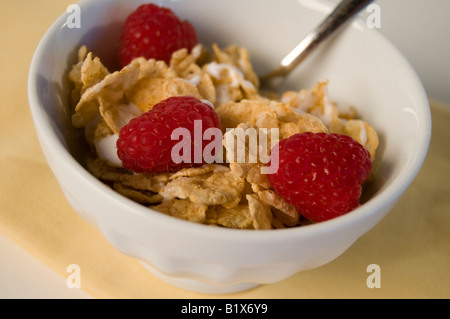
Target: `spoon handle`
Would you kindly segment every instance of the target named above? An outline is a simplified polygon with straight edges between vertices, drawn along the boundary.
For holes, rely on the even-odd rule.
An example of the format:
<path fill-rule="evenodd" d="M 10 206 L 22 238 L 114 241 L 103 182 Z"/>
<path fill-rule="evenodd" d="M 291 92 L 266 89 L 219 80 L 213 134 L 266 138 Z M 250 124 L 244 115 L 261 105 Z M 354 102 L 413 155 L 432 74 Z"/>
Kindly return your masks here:
<path fill-rule="evenodd" d="M 266 79 L 277 77 L 281 78 L 285 76 L 289 73 L 302 61 L 320 44 L 331 35 L 333 34 L 352 17 L 356 14 L 373 0 L 343 0 L 338 5 L 323 21 L 317 28 L 312 31 L 291 51 L 282 59 L 279 67 L 265 77 Z"/>

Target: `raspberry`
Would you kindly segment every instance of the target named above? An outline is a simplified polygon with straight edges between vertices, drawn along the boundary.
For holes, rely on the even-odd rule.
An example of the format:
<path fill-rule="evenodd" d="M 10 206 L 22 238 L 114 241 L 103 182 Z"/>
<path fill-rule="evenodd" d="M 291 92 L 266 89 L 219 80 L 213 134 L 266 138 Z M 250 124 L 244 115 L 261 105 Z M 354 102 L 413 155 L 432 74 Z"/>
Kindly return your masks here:
<path fill-rule="evenodd" d="M 268 175 L 271 184 L 275 191 L 287 201 L 296 207 L 299 212 L 308 219 L 318 222 L 328 220 L 344 214 L 359 206 L 363 182 L 368 178 L 372 165 L 370 154 L 362 145 L 346 135 L 308 132 L 294 135 L 289 138 L 280 141 L 277 147 L 272 150 L 271 161 L 277 156 L 279 160 L 279 168 L 276 173 Z"/>
<path fill-rule="evenodd" d="M 126 169 L 139 173 L 173 172 L 186 167 L 200 166 L 206 162 L 201 155 L 201 162 L 195 159 L 194 151 L 199 148 L 195 148 L 195 134 L 199 134 L 193 129 L 199 130 L 200 122 L 193 121 L 201 121 L 201 136 L 209 128 L 215 128 L 220 129 L 220 122 L 217 114 L 209 105 L 196 98 L 188 96 L 179 96 L 166 99 L 157 104 L 149 111 L 132 120 L 120 130 L 118 140 L 116 144 L 118 156 Z M 184 143 L 185 139 L 177 135 L 172 141 L 172 132 L 178 128 L 186 128 L 190 134 L 190 148 L 189 161 L 182 161 L 178 163 L 172 159 L 172 148 L 179 143 Z M 202 155 L 207 142 L 202 137 Z M 186 155 L 180 153 L 180 157 Z M 183 147 L 182 150 L 189 149 Z"/>
<path fill-rule="evenodd" d="M 174 13 L 171 9 L 160 7 L 154 4 L 145 4 L 140 6 L 132 13 L 127 18 L 123 27 L 120 40 L 119 61 L 120 67 L 123 67 L 131 62 L 134 58 L 143 57 L 150 59 L 162 60 L 169 64 L 172 53 L 179 49 L 186 48 L 190 51 L 197 43 L 197 36 L 194 27 L 187 21 L 181 21 Z"/>

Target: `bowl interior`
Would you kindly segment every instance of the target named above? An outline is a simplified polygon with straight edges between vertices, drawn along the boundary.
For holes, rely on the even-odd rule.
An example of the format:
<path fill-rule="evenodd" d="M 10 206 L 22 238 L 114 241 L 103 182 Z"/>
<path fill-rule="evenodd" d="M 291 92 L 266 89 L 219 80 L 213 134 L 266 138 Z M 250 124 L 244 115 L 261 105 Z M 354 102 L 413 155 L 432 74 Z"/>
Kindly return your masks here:
<path fill-rule="evenodd" d="M 289 78 L 285 88 L 294 89 L 311 88 L 318 80 L 329 79 L 330 97 L 340 104 L 354 106 L 362 117 L 376 129 L 380 137 L 380 146 L 375 165 L 376 176 L 365 192 L 364 201 L 383 201 L 399 194 L 408 186 L 423 161 L 429 141 L 430 119 L 426 96 L 421 84 L 414 71 L 400 53 L 375 30 L 368 28 L 363 20 L 355 20 L 351 25 L 312 54 Z M 37 91 L 37 104 L 44 109 L 40 115 L 44 125 L 52 126 L 52 132 L 79 163 L 83 164 L 85 146 L 80 135 L 71 125 L 69 99 L 70 85 L 66 77 L 76 58 L 78 47 L 86 45 L 101 58 L 110 69 L 114 69 L 120 29 L 127 15 L 141 3 L 150 1 L 99 1 L 79 1 L 81 9 L 81 29 L 63 26 L 70 13 L 63 14 L 50 29 L 43 39 L 37 52 L 36 73 L 32 75 L 36 85 L 30 89 Z M 215 41 L 222 46 L 234 43 L 247 47 L 257 73 L 262 74 L 274 67 L 281 58 L 297 44 L 299 40 L 323 19 L 324 13 L 303 6 L 298 0 L 287 0 L 282 2 L 254 0 L 243 1 L 231 0 L 224 1 L 163 1 L 164 6 L 170 7 L 182 18 L 190 21 L 198 31 L 200 42 L 208 46 Z M 202 14 L 197 10 L 202 6 Z"/>

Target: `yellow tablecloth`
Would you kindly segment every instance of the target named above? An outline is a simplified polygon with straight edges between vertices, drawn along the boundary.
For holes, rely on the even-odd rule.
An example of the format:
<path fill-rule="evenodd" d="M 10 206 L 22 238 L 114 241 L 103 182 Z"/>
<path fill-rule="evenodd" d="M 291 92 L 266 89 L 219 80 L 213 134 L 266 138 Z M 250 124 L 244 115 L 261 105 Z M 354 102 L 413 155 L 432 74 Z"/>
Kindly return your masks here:
<path fill-rule="evenodd" d="M 26 86 L 28 69 L 33 52 L 43 34 L 53 21 L 63 12 L 71 1 L 42 0 L 38 1 L 8 1 L 3 4 L 0 16 L 3 26 L 0 31 L 0 61 L 2 73 L 0 77 L 0 231 L 21 245 L 62 276 L 67 277 L 66 267 L 71 264 L 78 264 L 82 270 L 82 288 L 97 298 L 450 298 L 450 150 L 448 140 L 450 136 L 450 107 L 431 100 L 433 129 L 430 149 L 422 169 L 410 187 L 389 215 L 373 229 L 361 238 L 344 254 L 330 263 L 317 269 L 303 272 L 281 282 L 230 295 L 207 295 L 185 291 L 168 285 L 147 272 L 138 262 L 119 253 L 107 243 L 98 230 L 81 219 L 67 203 L 43 156 L 37 140 L 28 106 Z M 365 281 L 370 274 L 366 271 L 369 264 L 379 264 L 381 271 L 381 288 L 368 288 Z"/>

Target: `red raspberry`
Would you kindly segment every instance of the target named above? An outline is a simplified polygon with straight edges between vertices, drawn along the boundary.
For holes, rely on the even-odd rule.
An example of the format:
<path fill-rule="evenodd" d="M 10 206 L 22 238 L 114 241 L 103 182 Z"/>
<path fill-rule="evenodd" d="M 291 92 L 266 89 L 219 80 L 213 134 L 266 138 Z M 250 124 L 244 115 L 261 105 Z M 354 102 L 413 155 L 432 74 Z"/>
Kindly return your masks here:
<path fill-rule="evenodd" d="M 132 120 L 120 130 L 118 140 L 116 144 L 118 156 L 121 160 L 124 167 L 135 172 L 140 173 L 172 172 L 187 167 L 198 166 L 204 164 L 203 150 L 211 141 L 203 140 L 203 132 L 209 128 L 220 128 L 219 118 L 213 108 L 196 98 L 188 96 L 179 96 L 166 99 L 155 105 L 151 110 Z M 176 128 L 186 128 L 190 134 L 190 163 L 181 162 L 177 164 L 172 159 L 172 148 L 179 143 L 186 142 L 184 138 L 177 136 L 172 140 L 171 135 Z M 196 119 L 201 121 L 202 154 L 200 163 L 196 160 L 194 152 L 196 148 L 194 143 L 200 127 Z M 194 123 L 197 127 L 194 135 Z"/>
<path fill-rule="evenodd" d="M 294 205 L 301 214 L 308 219 L 318 222 L 328 220 L 351 211 L 359 206 L 363 182 L 368 178 L 372 165 L 369 152 L 358 142 L 346 135 L 307 132 L 294 135 L 289 138 L 280 141 L 277 147 L 272 150 L 271 161 L 277 156 L 279 160 L 279 168 L 276 173 L 268 175 L 271 184 L 275 191 L 288 202 Z"/>
<path fill-rule="evenodd" d="M 174 13 L 171 9 L 158 6 L 154 4 L 145 4 L 140 6 L 132 13 L 127 18 L 121 33 L 119 57 L 119 66 L 123 67 L 131 62 L 134 58 L 143 57 L 149 59 L 153 58 L 158 60 L 162 60 L 169 64 L 172 53 L 182 48 L 186 48 L 190 51 L 197 43 L 197 36 L 194 27 L 187 21 L 181 21 Z"/>

